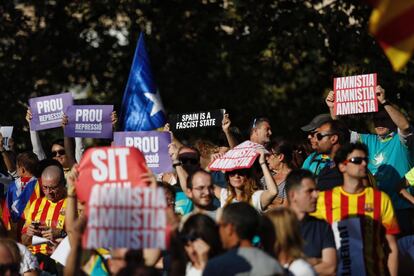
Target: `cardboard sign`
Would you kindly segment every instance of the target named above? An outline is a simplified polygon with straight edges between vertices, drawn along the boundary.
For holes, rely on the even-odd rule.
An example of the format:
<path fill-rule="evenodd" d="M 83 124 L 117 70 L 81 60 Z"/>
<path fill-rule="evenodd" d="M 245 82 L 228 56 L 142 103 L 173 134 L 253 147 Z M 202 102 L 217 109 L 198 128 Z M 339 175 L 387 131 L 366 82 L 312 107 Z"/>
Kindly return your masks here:
<path fill-rule="evenodd" d="M 114 146 L 121 146 L 134 147 L 140 150 L 144 154 L 147 165 L 149 169 L 151 169 L 154 174 L 159 174 L 164 172 L 168 172 L 172 171 L 172 162 L 170 157 L 168 153 L 168 146 L 171 142 L 171 135 L 169 132 L 149 131 L 142 131 L 138 132 L 114 132 Z"/>
<path fill-rule="evenodd" d="M 336 243 L 338 260 L 337 275 L 366 275 L 365 266 L 363 243 L 363 239 L 361 231 L 361 222 L 360 218 L 349 218 L 332 224 L 332 227 Z"/>
<path fill-rule="evenodd" d="M 112 138 L 112 129 L 111 114 L 113 110 L 113 105 L 74 105 L 67 108 L 66 114 L 68 117 L 68 123 L 65 127 L 64 132 L 65 136 L 72 137 L 99 138 Z"/>
<path fill-rule="evenodd" d="M 150 248 L 166 249 L 166 229 L 167 225 L 166 210 L 166 200 L 163 188 L 151 188 L 141 181 L 141 175 L 148 171 L 142 153 L 137 149 L 130 147 L 100 147 L 87 149 L 80 163 L 78 180 L 76 184 L 77 195 L 80 201 L 86 202 L 85 210 L 88 220 L 86 230 L 83 237 L 83 246 L 88 249 L 99 248 L 129 248 L 133 249 Z"/>
<path fill-rule="evenodd" d="M 33 117 L 30 122 L 30 130 L 40 130 L 53 128 L 60 127 L 62 123 L 62 117 L 68 106 L 73 105 L 73 98 L 71 93 L 63 93 L 61 94 L 53 95 L 34 98 L 29 99 L 29 103 L 31 112 Z"/>
<path fill-rule="evenodd" d="M 334 110 L 336 115 L 343 115 L 365 113 L 378 111 L 378 106 L 376 93 L 377 79 L 376 73 L 374 74 L 369 74 L 334 78 Z"/>
<path fill-rule="evenodd" d="M 3 145 L 5 150 L 9 150 L 9 138 L 13 137 L 12 136 L 13 130 L 13 126 L 3 126 L 1 127 L 0 128 L 0 133 L 2 134 L 3 138 Z"/>
<path fill-rule="evenodd" d="M 256 159 L 259 155 L 257 152 L 258 149 L 265 149 L 262 145 L 249 141 L 245 141 L 234 148 L 225 153 L 222 157 L 214 160 L 209 164 L 208 168 L 213 171 L 230 171 L 239 169 L 250 168 L 253 164 Z"/>
<path fill-rule="evenodd" d="M 221 126 L 221 122 L 222 122 L 225 111 L 225 109 L 220 109 L 216 110 L 212 110 L 208 111 L 197 112 L 182 114 L 170 115 L 170 126 L 173 131 L 177 130 L 181 130 L 199 128 L 212 127 Z"/>

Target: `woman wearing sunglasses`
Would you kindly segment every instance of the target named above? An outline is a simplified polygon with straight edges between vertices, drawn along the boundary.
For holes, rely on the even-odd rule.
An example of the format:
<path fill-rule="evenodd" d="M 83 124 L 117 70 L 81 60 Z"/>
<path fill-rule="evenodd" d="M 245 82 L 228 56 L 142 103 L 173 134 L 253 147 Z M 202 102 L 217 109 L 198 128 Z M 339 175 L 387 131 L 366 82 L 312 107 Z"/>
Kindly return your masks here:
<path fill-rule="evenodd" d="M 267 165 L 264 151 L 262 150 L 258 159 L 262 171 L 267 190 L 259 190 L 256 179 L 253 175 L 252 168 L 248 169 L 242 169 L 226 172 L 227 189 L 216 186 L 214 190 L 215 195 L 220 201 L 222 207 L 235 202 L 246 202 L 252 205 L 256 209 L 261 212 L 267 208 L 278 194 L 278 188 Z"/>

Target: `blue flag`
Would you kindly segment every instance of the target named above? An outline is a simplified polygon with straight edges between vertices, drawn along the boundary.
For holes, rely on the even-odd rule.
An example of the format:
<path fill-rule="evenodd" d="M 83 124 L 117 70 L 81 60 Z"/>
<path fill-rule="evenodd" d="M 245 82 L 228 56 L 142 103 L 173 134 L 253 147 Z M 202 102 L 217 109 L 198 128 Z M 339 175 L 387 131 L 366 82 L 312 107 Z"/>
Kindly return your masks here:
<path fill-rule="evenodd" d="M 153 130 L 163 126 L 166 122 L 166 118 L 161 100 L 152 77 L 148 55 L 144 43 L 144 36 L 141 32 L 137 45 L 126 88 L 124 94 L 122 103 L 120 119 L 121 125 L 123 131 L 130 131 Z"/>

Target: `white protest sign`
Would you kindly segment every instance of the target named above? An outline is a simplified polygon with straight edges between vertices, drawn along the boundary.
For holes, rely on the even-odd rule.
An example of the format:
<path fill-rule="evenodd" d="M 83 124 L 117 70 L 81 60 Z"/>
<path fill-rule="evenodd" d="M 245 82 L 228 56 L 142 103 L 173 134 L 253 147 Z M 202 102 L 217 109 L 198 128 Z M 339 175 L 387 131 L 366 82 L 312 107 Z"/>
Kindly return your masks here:
<path fill-rule="evenodd" d="M 3 143 L 5 150 L 9 150 L 9 140 L 12 136 L 13 130 L 13 126 L 4 126 L 0 127 L 0 133 L 2 134 L 3 138 Z"/>

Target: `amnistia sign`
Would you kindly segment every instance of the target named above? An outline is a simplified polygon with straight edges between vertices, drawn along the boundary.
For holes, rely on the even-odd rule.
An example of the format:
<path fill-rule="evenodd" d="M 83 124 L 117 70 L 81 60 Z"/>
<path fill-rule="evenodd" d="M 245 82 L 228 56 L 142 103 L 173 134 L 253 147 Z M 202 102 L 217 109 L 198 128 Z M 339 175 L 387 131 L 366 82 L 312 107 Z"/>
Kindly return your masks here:
<path fill-rule="evenodd" d="M 139 150 L 131 147 L 99 147 L 87 150 L 80 163 L 78 180 L 76 184 L 77 195 L 80 201 L 86 202 L 86 216 L 88 217 L 87 228 L 83 237 L 83 248 L 129 248 L 133 249 L 150 248 L 166 249 L 167 235 L 166 200 L 163 188 L 146 187 L 141 178 L 144 173 L 148 172 L 143 155 Z"/>

